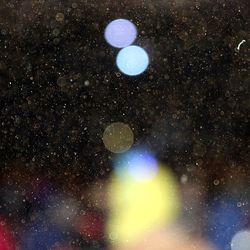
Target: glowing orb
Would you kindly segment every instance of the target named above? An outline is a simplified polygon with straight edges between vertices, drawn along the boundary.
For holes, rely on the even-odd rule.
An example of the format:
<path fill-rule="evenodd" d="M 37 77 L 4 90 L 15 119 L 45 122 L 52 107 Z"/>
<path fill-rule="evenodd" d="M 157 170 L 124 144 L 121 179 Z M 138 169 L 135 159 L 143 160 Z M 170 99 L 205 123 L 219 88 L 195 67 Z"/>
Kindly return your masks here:
<path fill-rule="evenodd" d="M 234 250 L 249 250 L 250 246 L 250 231 L 241 231 L 237 233 L 236 233 L 232 239 L 231 244 L 231 249 Z"/>
<path fill-rule="evenodd" d="M 115 122 L 106 127 L 106 128 L 103 134 L 103 142 L 106 148 L 110 151 L 114 153 L 122 153 L 128 150 L 132 145 L 134 141 L 134 137 L 133 132 L 130 127 L 126 124 L 121 122 Z"/>
<path fill-rule="evenodd" d="M 106 40 L 111 46 L 119 48 L 123 48 L 128 46 L 132 44 L 136 38 L 137 36 L 137 30 L 135 25 L 131 22 L 125 19 L 117 19 L 108 24 L 108 25 L 105 30 L 105 38 Z"/>
<path fill-rule="evenodd" d="M 131 76 L 135 76 L 140 74 L 144 72 L 147 68 L 149 64 L 149 59 L 148 55 L 145 50 L 138 46 L 133 45 L 125 48 L 121 50 L 118 54 L 116 59 L 116 63 L 120 71 L 127 75 Z"/>
<path fill-rule="evenodd" d="M 138 181 L 142 181 L 147 180 L 154 177 L 156 174 L 158 169 L 158 165 L 156 160 L 147 150 L 143 149 L 133 149 L 115 158 L 114 162 L 116 163 L 114 165 L 116 173 L 122 178 L 126 175 L 130 175 L 134 180 Z"/>
<path fill-rule="evenodd" d="M 116 175 L 113 176 L 109 188 L 110 202 L 109 200 L 110 214 L 107 226 L 106 231 L 111 243 L 121 245 L 134 242 L 145 233 L 170 223 L 175 220 L 179 210 L 179 197 L 175 180 L 171 172 L 166 169 L 160 168 L 154 177 L 144 181 L 136 181 L 131 176 L 127 175 L 121 178 Z"/>

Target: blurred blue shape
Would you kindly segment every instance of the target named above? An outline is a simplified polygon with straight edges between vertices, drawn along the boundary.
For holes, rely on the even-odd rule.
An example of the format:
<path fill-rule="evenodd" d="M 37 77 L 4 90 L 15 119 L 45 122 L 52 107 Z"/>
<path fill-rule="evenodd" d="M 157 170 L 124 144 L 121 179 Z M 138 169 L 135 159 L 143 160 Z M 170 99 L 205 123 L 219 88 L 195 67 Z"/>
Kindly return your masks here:
<path fill-rule="evenodd" d="M 55 244 L 59 242 L 63 242 L 65 239 L 65 237 L 58 227 L 54 225 L 45 222 L 40 221 L 40 222 L 34 224 L 30 224 L 29 226 L 23 235 L 21 241 L 21 246 L 23 250 L 47 250 L 52 248 Z"/>
<path fill-rule="evenodd" d="M 147 180 L 153 178 L 156 174 L 158 169 L 158 165 L 157 161 L 151 153 L 147 150 L 143 148 L 138 148 L 140 149 L 132 149 L 123 154 L 118 155 L 114 159 L 114 165 L 116 174 L 122 178 L 124 175 L 128 175 L 134 179 L 134 180 L 139 181 Z"/>
<path fill-rule="evenodd" d="M 218 250 L 229 250 L 231 249 L 230 245 L 232 238 L 235 234 L 237 232 L 242 228 L 244 221 L 244 217 L 241 208 L 237 207 L 237 203 L 234 198 L 229 195 L 223 195 L 219 196 L 212 200 L 208 205 L 208 219 L 206 227 L 206 234 L 210 241 L 216 246 Z"/>

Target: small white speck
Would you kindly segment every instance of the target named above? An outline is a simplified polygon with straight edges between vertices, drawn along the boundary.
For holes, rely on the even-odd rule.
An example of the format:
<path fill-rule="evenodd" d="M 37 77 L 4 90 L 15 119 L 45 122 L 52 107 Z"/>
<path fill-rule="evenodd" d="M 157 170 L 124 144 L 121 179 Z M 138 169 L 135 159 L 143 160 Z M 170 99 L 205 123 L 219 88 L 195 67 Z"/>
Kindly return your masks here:
<path fill-rule="evenodd" d="M 87 86 L 89 86 L 90 83 L 87 79 L 85 82 L 84 80 L 84 85 Z"/>

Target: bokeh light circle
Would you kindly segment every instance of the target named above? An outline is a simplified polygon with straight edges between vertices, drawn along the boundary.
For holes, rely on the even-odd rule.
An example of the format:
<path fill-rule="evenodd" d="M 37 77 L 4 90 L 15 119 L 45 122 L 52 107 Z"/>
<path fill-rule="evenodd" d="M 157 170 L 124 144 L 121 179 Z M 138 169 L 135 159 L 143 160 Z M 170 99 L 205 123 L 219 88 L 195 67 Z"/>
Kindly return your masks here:
<path fill-rule="evenodd" d="M 232 239 L 231 244 L 231 250 L 249 250 L 250 248 L 250 231 L 248 230 L 244 231 L 241 231 L 235 234 Z"/>
<path fill-rule="evenodd" d="M 122 153 L 127 151 L 132 145 L 134 141 L 134 137 L 133 132 L 130 127 L 130 126 L 124 123 L 120 122 L 115 122 L 106 127 L 103 134 L 103 142 L 106 148 L 110 151 L 114 153 Z"/>
<path fill-rule="evenodd" d="M 144 72 L 147 68 L 149 64 L 149 58 L 147 52 L 142 48 L 138 46 L 133 45 L 125 48 L 120 51 L 117 56 L 116 61 L 117 66 L 121 72 L 122 72 L 127 75 L 131 76 L 135 76 L 140 74 Z"/>
<path fill-rule="evenodd" d="M 118 48 L 123 48 L 128 46 L 132 44 L 135 40 L 137 36 L 137 31 L 136 27 L 133 23 L 128 20 L 124 19 L 116 19 L 108 24 L 105 30 L 105 40 L 112 46 Z"/>

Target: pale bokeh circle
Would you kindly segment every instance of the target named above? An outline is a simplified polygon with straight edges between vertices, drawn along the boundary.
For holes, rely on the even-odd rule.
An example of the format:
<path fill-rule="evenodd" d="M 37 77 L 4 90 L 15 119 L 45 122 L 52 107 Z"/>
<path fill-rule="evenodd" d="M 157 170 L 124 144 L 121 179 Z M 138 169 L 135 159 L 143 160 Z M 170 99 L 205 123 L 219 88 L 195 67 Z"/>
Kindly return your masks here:
<path fill-rule="evenodd" d="M 231 249 L 234 250 L 249 250 L 250 248 L 250 231 L 248 230 L 244 231 L 241 231 L 235 234 L 232 239 L 231 244 Z"/>
<path fill-rule="evenodd" d="M 135 40 L 137 36 L 137 29 L 135 25 L 131 22 L 129 20 L 123 19 L 117 19 L 109 23 L 105 30 L 105 38 L 108 43 L 112 46 L 118 48 L 123 48 L 128 46 L 132 44 Z"/>
<path fill-rule="evenodd" d="M 106 127 L 106 128 L 103 134 L 103 142 L 106 148 L 110 151 L 114 153 L 121 153 L 125 152 L 133 145 L 134 141 L 134 137 L 133 132 L 130 127 L 130 126 L 124 123 L 120 122 L 115 122 Z"/>

